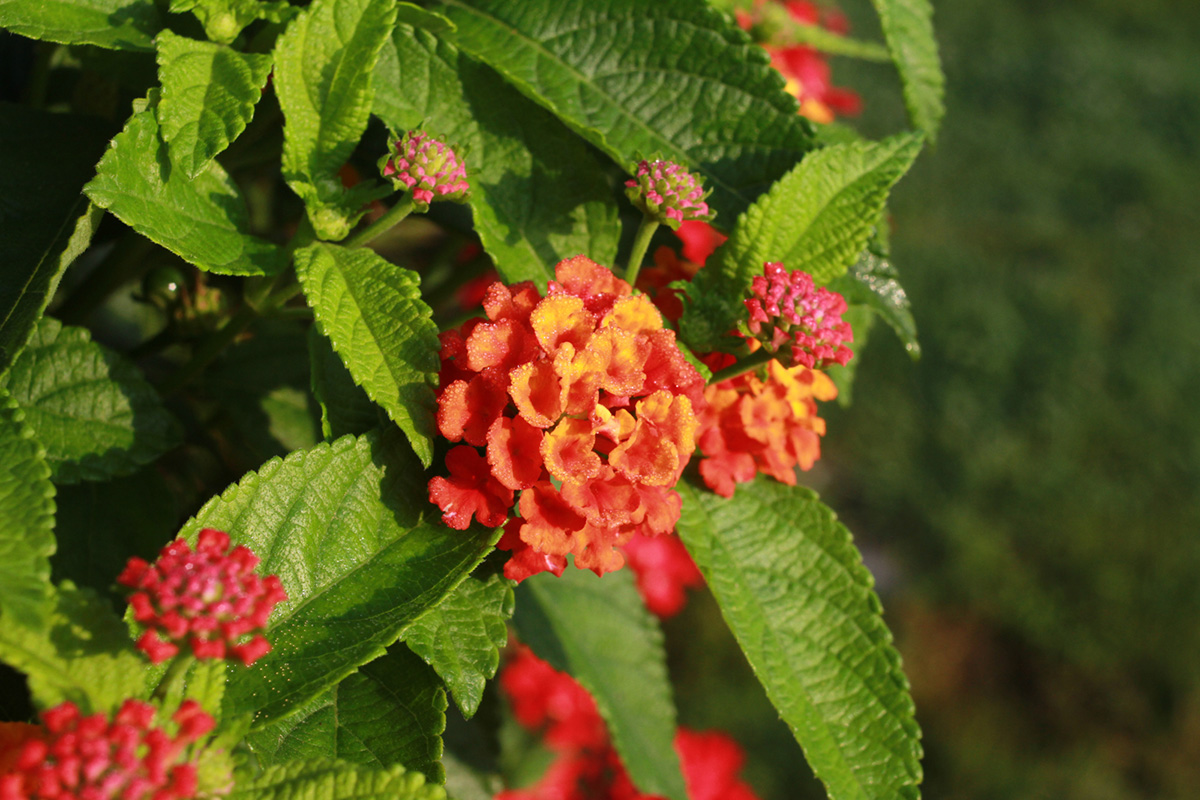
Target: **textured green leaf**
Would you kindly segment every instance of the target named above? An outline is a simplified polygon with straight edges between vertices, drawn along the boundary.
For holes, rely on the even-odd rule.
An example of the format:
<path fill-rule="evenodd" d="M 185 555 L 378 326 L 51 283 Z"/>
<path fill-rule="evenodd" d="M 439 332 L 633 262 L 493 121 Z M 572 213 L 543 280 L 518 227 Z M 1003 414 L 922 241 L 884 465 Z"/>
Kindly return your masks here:
<path fill-rule="evenodd" d="M 447 530 L 429 510 L 424 473 L 397 432 L 389 436 L 348 437 L 271 461 L 207 504 L 181 531 L 192 540 L 203 526 L 223 530 L 261 556 L 263 574 L 278 574 L 290 600 L 276 608 L 268 635 L 274 649 L 248 669 L 232 670 L 224 701 L 225 714 L 258 711 L 254 725 L 259 728 L 300 708 L 365 663 L 382 654 L 407 626 L 451 591 L 490 549 L 496 538 L 494 532 L 476 528 L 463 532 Z"/>
<path fill-rule="evenodd" d="M 131 475 L 104 482 L 91 481 L 58 487 L 57 510 L 54 526 L 58 549 L 51 561 L 55 580 L 69 579 L 77 585 L 87 587 L 117 603 L 117 607 L 124 607 L 124 591 L 115 585 L 115 579 L 132 555 L 153 561 L 159 549 L 171 539 L 181 514 L 170 487 L 162 476 L 152 465 Z"/>
<path fill-rule="evenodd" d="M 291 762 L 270 767 L 255 776 L 237 780 L 233 789 L 225 796 L 233 800 L 445 800 L 446 795 L 443 787 L 425 784 L 424 776 L 397 766 L 385 770 L 365 768 L 359 765 L 330 759 L 317 759 L 304 762 Z"/>
<path fill-rule="evenodd" d="M 89 44 L 111 49 L 151 51 L 153 47 L 153 38 L 163 24 L 153 0 L 0 0 L 0 27 L 31 38 L 66 44 Z"/>
<path fill-rule="evenodd" d="M 382 419 L 379 408 L 370 399 L 362 388 L 356 384 L 339 356 L 335 353 L 329 340 L 319 332 L 315 325 L 309 328 L 308 337 L 312 392 L 321 408 L 321 420 L 322 434 L 328 442 L 347 434 L 359 435 L 379 426 Z"/>
<path fill-rule="evenodd" d="M 145 658 L 133 648 L 126 626 L 112 611 L 107 602 L 66 582 L 57 589 L 47 631 L 33 631 L 17 623 L 8 615 L 0 616 L 0 659 L 26 674 L 29 687 L 37 707 L 43 710 L 68 700 L 77 704 L 85 714 L 115 711 L 125 699 L 145 697 Z"/>
<path fill-rule="evenodd" d="M 315 0 L 281 35 L 276 46 L 275 89 L 286 120 L 282 171 L 290 187 L 304 200 L 312 226 L 323 239 L 342 239 L 361 215 L 361 196 L 346 192 L 337 174 L 357 145 L 368 123 L 373 99 L 372 75 L 379 51 L 391 33 L 397 12 L 394 0 Z"/>
<path fill-rule="evenodd" d="M 0 383 L 22 407 L 27 422 L 44 446 L 56 483 L 70 483 L 82 480 L 101 480 L 132 473 L 178 443 L 180 436 L 179 426 L 163 406 L 157 392 L 145 381 L 137 367 L 120 355 L 92 341 L 86 328 L 64 327 L 58 321 L 47 317 L 39 321 L 28 343 Z"/>
<path fill-rule="evenodd" d="M 49 588 L 50 566 L 49 557 L 54 552 L 56 543 L 53 533 L 55 502 L 55 492 L 44 456 L 44 448 L 34 437 L 34 432 L 23 420 L 23 415 L 16 402 L 0 388 L 0 617 L 11 619 L 13 623 L 41 630 L 51 603 Z"/>
<path fill-rule="evenodd" d="M 193 179 L 171 165 L 166 145 L 160 139 L 154 108 L 148 107 L 134 114 L 100 161 L 96 177 L 83 188 L 89 197 L 135 230 L 205 271 L 234 275 L 268 275 L 277 273 L 287 264 L 283 249 L 245 232 L 249 226 L 248 213 L 238 189 L 218 163 L 212 162 Z"/>
<path fill-rule="evenodd" d="M 471 201 L 476 231 L 506 282 L 533 280 L 544 289 L 556 262 L 583 252 L 600 263 L 612 263 L 617 251 L 617 213 L 607 181 L 590 150 L 555 118 L 505 83 L 493 70 L 461 55 L 454 46 L 426 31 L 400 24 L 381 54 L 376 68 L 374 113 L 397 130 L 422 127 L 463 148 L 472 189 Z"/>
<path fill-rule="evenodd" d="M 256 19 L 263 18 L 278 22 L 289 18 L 295 13 L 285 0 L 270 2 L 263 0 L 170 0 L 170 11 L 177 13 L 191 11 L 201 22 L 208 37 L 215 42 L 227 44 L 233 42 L 245 27 Z"/>
<path fill-rule="evenodd" d="M 420 298 L 418 275 L 393 264 L 366 248 L 352 249 L 319 243 L 296 252 L 296 271 L 321 331 L 327 336 L 355 379 L 404 431 L 424 466 L 431 465 L 435 401 L 433 386 L 439 366 L 437 329 L 430 310 Z"/>
<path fill-rule="evenodd" d="M 762 478 L 740 486 L 731 500 L 681 482 L 683 513 L 676 529 L 702 570 L 726 620 L 770 698 L 804 750 L 812 770 L 824 782 L 832 800 L 918 797 L 921 777 L 919 730 L 907 684 L 869 574 L 847 530 L 811 491 Z"/>
<path fill-rule="evenodd" d="M 441 603 L 428 611 L 405 632 L 404 639 L 409 647 L 435 669 L 452 693 L 456 703 L 465 718 L 472 717 L 480 704 L 486 681 L 495 676 L 499 663 L 499 651 L 507 642 L 507 620 L 512 616 L 514 597 L 511 582 L 497 573 L 485 579 L 471 577 L 465 581 Z"/>
<path fill-rule="evenodd" d="M 157 39 L 157 57 L 162 93 L 157 112 L 162 137 L 167 142 L 172 163 L 193 179 L 244 130 L 251 118 L 271 70 L 272 62 L 270 55 L 244 54 L 223 45 L 192 40 L 164 30 Z"/>
<path fill-rule="evenodd" d="M 912 358 L 920 358 L 920 347 L 917 337 L 916 323 L 911 312 L 909 300 L 905 291 L 898 281 L 898 272 L 889 260 L 868 251 L 864 252 L 846 274 L 829 283 L 829 288 L 839 292 L 846 298 L 848 303 L 866 305 L 881 317 L 893 329 Z"/>
<path fill-rule="evenodd" d="M 290 716 L 251 735 L 250 746 L 264 765 L 331 757 L 354 763 L 384 768 L 399 764 L 425 775 L 433 783 L 445 783 L 440 761 L 447 703 L 444 688 L 434 671 L 404 646 L 395 646 L 385 655 L 363 666 L 360 670 Z"/>
<path fill-rule="evenodd" d="M 80 190 L 93 173 L 111 132 L 93 118 L 43 112 L 22 106 L 0 103 L 0 220 L 0 256 L 4 277 L 0 282 L 0 373 L 7 369 L 48 304 L 66 267 L 86 248 L 103 212 L 88 203 Z"/>
<path fill-rule="evenodd" d="M 525 94 L 549 109 L 580 134 L 625 167 L 656 153 L 699 170 L 714 193 L 709 200 L 722 219 L 730 222 L 812 147 L 809 124 L 798 116 L 796 100 L 783 91 L 783 79 L 769 67 L 765 52 L 721 14 L 694 0 L 604 0 L 446 0 L 446 15 L 457 25 L 455 40 L 464 51 L 489 63 Z"/>
<path fill-rule="evenodd" d="M 908 170 L 922 146 L 920 134 L 903 134 L 881 142 L 856 142 L 829 146 L 810 155 L 755 203 L 739 220 L 728 241 L 713 254 L 704 270 L 696 275 L 690 295 L 692 299 L 681 322 L 681 338 L 697 351 L 712 350 L 745 314 L 743 301 L 754 275 L 762 274 L 764 262 L 782 262 L 788 270 L 800 269 L 810 273 L 819 286 L 843 274 L 866 245 L 892 185 Z"/>
<path fill-rule="evenodd" d="M 944 113 L 944 79 L 932 23 L 932 6 L 928 0 L 872 0 L 880 19 L 882 29 L 895 65 L 901 78 L 905 101 L 913 127 L 926 133 L 929 140 L 934 141 Z"/>
<path fill-rule="evenodd" d="M 589 571 L 569 568 L 560 579 L 546 572 L 520 583 L 514 622 L 521 639 L 554 668 L 567 671 L 593 695 L 623 762 L 635 784 L 643 792 L 681 800 L 687 796 L 673 744 L 677 720 L 667 673 L 661 630 L 644 605 L 628 568 L 599 578 Z"/>

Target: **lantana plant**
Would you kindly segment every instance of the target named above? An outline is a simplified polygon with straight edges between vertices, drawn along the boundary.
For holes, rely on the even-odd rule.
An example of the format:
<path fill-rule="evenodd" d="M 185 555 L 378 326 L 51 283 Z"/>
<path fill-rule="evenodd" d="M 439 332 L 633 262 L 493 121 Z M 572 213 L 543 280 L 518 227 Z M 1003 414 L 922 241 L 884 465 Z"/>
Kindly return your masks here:
<path fill-rule="evenodd" d="M 233 795 L 241 799 L 639 798 L 748 800 L 766 796 L 738 771 L 756 756 L 724 733 L 679 726 L 660 623 L 705 591 L 832 799 L 919 796 L 921 744 L 911 696 L 869 575 L 844 525 L 805 483 L 826 430 L 820 404 L 847 400 L 864 340 L 878 317 L 915 353 L 915 328 L 887 248 L 887 195 L 939 126 L 942 81 L 926 2 L 877 1 L 884 41 L 854 40 L 837 8 L 804 2 L 648 0 L 311 0 L 3 0 L 0 12 L 0 182 L 0 800 L 182 800 Z M 857 96 L 831 86 L 830 58 L 891 60 L 900 78 L 912 128 L 872 142 L 834 119 L 859 109 Z M 511 750 L 520 736 L 543 760 Z"/>

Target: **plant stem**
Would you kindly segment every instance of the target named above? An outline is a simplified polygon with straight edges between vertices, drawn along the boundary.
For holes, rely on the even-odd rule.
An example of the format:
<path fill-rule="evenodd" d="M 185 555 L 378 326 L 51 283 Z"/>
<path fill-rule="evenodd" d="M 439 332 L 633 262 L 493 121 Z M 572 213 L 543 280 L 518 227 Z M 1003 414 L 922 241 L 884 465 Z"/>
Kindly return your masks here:
<path fill-rule="evenodd" d="M 769 352 L 763 347 L 736 362 L 714 373 L 708 382 L 709 385 L 714 385 L 723 381 L 731 379 L 756 369 L 775 358 L 775 354 Z"/>
<path fill-rule="evenodd" d="M 195 659 L 193 655 L 180 653 L 173 658 L 162 678 L 151 695 L 151 699 L 159 705 L 165 700 L 172 685 L 185 674 Z"/>
<path fill-rule="evenodd" d="M 625 277 L 626 282 L 631 286 L 635 285 L 641 265 L 652 238 L 660 223 L 647 215 L 643 219 L 635 237 Z"/>
<path fill-rule="evenodd" d="M 413 211 L 414 205 L 411 193 L 406 193 L 395 205 L 376 221 L 347 239 L 343 245 L 351 248 L 363 246 L 369 243 L 390 229 L 401 221 Z"/>

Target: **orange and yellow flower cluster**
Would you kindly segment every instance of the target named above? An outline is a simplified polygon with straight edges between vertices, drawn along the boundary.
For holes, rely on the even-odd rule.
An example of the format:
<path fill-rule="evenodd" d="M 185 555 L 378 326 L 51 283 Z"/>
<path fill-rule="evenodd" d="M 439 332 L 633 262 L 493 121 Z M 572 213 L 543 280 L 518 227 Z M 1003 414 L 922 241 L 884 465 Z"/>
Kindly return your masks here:
<path fill-rule="evenodd" d="M 620 568 L 625 560 L 617 549 L 635 533 L 660 535 L 672 531 L 680 512 L 680 500 L 673 488 L 694 450 L 697 421 L 695 406 L 703 401 L 703 378 L 685 359 L 654 305 L 606 268 L 580 255 L 560 263 L 544 299 L 532 283 L 490 286 L 484 300 L 485 317 L 443 334 L 437 420 L 440 434 L 459 445 L 449 451 L 446 461 L 450 475 L 430 480 L 429 495 L 451 528 L 465 529 L 473 518 L 492 528 L 508 521 L 500 547 L 513 553 L 504 571 L 517 581 L 543 570 L 561 574 L 570 553 L 578 566 L 600 574 Z M 517 496 L 517 517 L 508 518 Z"/>
<path fill-rule="evenodd" d="M 701 476 L 712 491 L 731 498 L 736 484 L 749 481 L 760 471 L 788 485 L 796 485 L 796 467 L 807 471 L 820 456 L 820 438 L 825 432 L 825 422 L 817 414 L 816 402 L 835 399 L 837 388 L 826 374 L 803 366 L 785 367 L 775 359 L 768 362 L 766 380 L 751 372 L 708 386 L 701 412 L 698 445 L 704 456 L 699 465 Z M 714 354 L 704 360 L 715 371 L 731 364 L 736 359 L 726 354 Z"/>

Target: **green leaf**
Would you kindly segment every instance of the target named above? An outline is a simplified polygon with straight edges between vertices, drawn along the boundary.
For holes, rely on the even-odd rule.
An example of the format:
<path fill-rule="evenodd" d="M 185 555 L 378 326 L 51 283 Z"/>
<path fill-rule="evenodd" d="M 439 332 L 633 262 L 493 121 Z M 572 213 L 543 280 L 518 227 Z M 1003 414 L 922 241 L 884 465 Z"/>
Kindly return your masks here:
<path fill-rule="evenodd" d="M 161 547 L 169 541 L 180 516 L 180 511 L 168 483 L 152 465 L 131 475 L 105 482 L 90 481 L 58 487 L 57 515 L 53 524 L 59 547 L 51 561 L 55 580 L 69 579 L 77 585 L 88 587 L 123 609 L 125 592 L 115 587 L 115 578 L 125 566 L 129 557 L 136 555 L 152 562 Z"/>
<path fill-rule="evenodd" d="M 23 415 L 16 402 L 0 388 L 0 618 L 41 631 L 51 602 L 49 588 L 50 566 L 49 557 L 54 553 L 56 544 L 53 533 L 55 504 L 55 491 L 44 456 L 44 448 L 34 437 L 34 432 L 23 420 Z"/>
<path fill-rule="evenodd" d="M 383 50 L 376 68 L 374 113 L 396 130 L 422 127 L 465 150 L 476 232 L 506 282 L 533 280 L 543 291 L 557 261 L 583 253 L 601 263 L 611 264 L 616 256 L 619 228 L 608 181 L 590 150 L 559 121 L 506 84 L 493 70 L 461 55 L 454 46 L 428 32 L 400 24 Z"/>
<path fill-rule="evenodd" d="M 740 487 L 730 500 L 682 482 L 683 512 L 676 529 L 703 572 L 729 626 L 771 700 L 798 740 L 814 772 L 825 784 L 832 800 L 918 797 L 921 777 L 919 732 L 908 687 L 872 581 L 847 530 L 811 490 L 789 487 L 762 477 Z"/>
<path fill-rule="evenodd" d="M 568 568 L 560 579 L 547 572 L 520 583 L 514 623 L 522 640 L 556 669 L 567 671 L 592 694 L 609 727 L 610 735 L 634 783 L 644 792 L 681 800 L 687 796 L 673 742 L 677 722 L 666 668 L 661 629 L 645 607 L 628 568 L 599 577 L 586 570 Z"/>
<path fill-rule="evenodd" d="M 321 409 L 322 436 L 329 442 L 346 434 L 360 435 L 379 426 L 382 419 L 379 408 L 370 399 L 362 388 L 355 383 L 351 375 L 327 338 L 320 333 L 315 325 L 309 328 L 308 337 L 312 392 Z"/>
<path fill-rule="evenodd" d="M 901 78 L 905 102 L 911 122 L 917 130 L 925 132 L 930 142 L 934 142 L 944 112 L 944 79 L 932 23 L 932 6 L 929 0 L 871 0 L 879 16 L 884 35 L 894 63 Z"/>
<path fill-rule="evenodd" d="M 386 769 L 369 769 L 355 764 L 329 759 L 316 759 L 303 762 L 293 762 L 272 766 L 252 777 L 237 780 L 232 790 L 225 796 L 231 800 L 445 800 L 446 795 L 443 787 L 426 784 L 424 776 L 397 766 Z"/>
<path fill-rule="evenodd" d="M 125 699 L 145 697 L 144 679 L 147 662 L 134 648 L 125 625 L 110 609 L 108 603 L 89 592 L 64 582 L 56 592 L 46 631 L 34 631 L 19 624 L 8 615 L 0 616 L 0 659 L 25 673 L 36 705 L 43 710 L 69 700 L 76 703 L 84 714 L 115 711 Z"/>
<path fill-rule="evenodd" d="M 434 668 L 450 690 L 464 718 L 470 718 L 477 711 L 487 680 L 495 676 L 499 663 L 499 651 L 507 642 L 506 621 L 512 616 L 514 605 L 512 583 L 497 573 L 485 579 L 470 577 L 465 581 L 441 603 L 428 611 L 405 632 L 404 640 L 411 649 Z"/>
<path fill-rule="evenodd" d="M 702 175 L 713 193 L 709 200 L 721 219 L 730 222 L 812 147 L 810 125 L 799 116 L 795 99 L 783 91 L 783 79 L 769 67 L 766 53 L 720 13 L 694 0 L 612 0 L 603 4 L 585 0 L 446 0 L 446 14 L 457 26 L 455 40 L 464 51 L 488 63 L 527 96 L 549 109 L 580 135 L 625 167 L 654 154 L 685 164 Z"/>
<path fill-rule="evenodd" d="M 245 232 L 249 226 L 248 214 L 239 190 L 218 163 L 212 162 L 193 179 L 171 164 L 166 145 L 160 140 L 153 103 L 133 115 L 100 161 L 95 178 L 83 188 L 89 197 L 135 230 L 205 271 L 231 275 L 272 275 L 283 269 L 287 260 L 283 249 Z"/>
<path fill-rule="evenodd" d="M 345 191 L 337 174 L 356 147 L 368 123 L 373 98 L 372 75 L 380 49 L 391 34 L 397 12 L 394 0 L 316 0 L 289 26 L 276 45 L 274 86 L 286 120 L 282 171 L 290 187 L 304 200 L 309 218 L 318 235 L 327 239 L 343 239 L 362 213 L 360 194 Z"/>
<path fill-rule="evenodd" d="M 92 341 L 86 328 L 65 327 L 49 317 L 41 319 L 21 354 L 0 383 L 22 407 L 27 422 L 44 446 L 56 483 L 71 483 L 83 480 L 102 480 L 132 473 L 179 443 L 180 427 L 163 406 L 157 392 L 145 381 L 137 367 L 120 355 Z"/>
<path fill-rule="evenodd" d="M 248 743 L 264 765 L 332 757 L 357 764 L 385 768 L 401 764 L 426 776 L 432 783 L 444 783 L 444 773 L 440 761 L 447 703 L 444 689 L 435 672 L 404 646 L 396 646 L 287 718 L 252 734 Z"/>
<path fill-rule="evenodd" d="M 418 275 L 391 263 L 367 248 L 351 249 L 319 243 L 296 252 L 296 271 L 323 335 L 328 337 L 354 378 L 403 430 L 424 466 L 431 465 L 434 428 L 435 398 L 433 387 L 439 367 L 437 327 L 431 319 L 432 312 L 420 298 Z"/>
<path fill-rule="evenodd" d="M 167 142 L 172 163 L 193 179 L 244 130 L 252 117 L 272 66 L 270 55 L 240 53 L 226 46 L 192 40 L 164 30 L 157 39 L 157 58 L 162 95 L 156 112 L 163 139 Z"/>
<path fill-rule="evenodd" d="M 170 0 L 170 11 L 177 13 L 191 11 L 201 22 L 207 35 L 212 41 L 225 44 L 233 42 L 245 27 L 256 19 L 265 18 L 278 22 L 294 14 L 286 0 L 267 2 L 263 0 Z"/>
<path fill-rule="evenodd" d="M 886 48 L 874 42 L 855 39 L 826 29 L 819 25 L 805 24 L 798 24 L 788 28 L 786 39 L 789 44 L 807 45 L 819 51 L 833 55 L 844 56 L 879 62 L 889 61 L 889 53 Z"/>
<path fill-rule="evenodd" d="M 864 252 L 846 274 L 830 282 L 829 288 L 842 293 L 848 303 L 866 305 L 882 318 L 895 332 L 909 354 L 914 360 L 919 358 L 921 352 L 915 323 L 906 292 L 899 283 L 897 270 L 887 258 L 881 257 L 868 250 Z"/>
<path fill-rule="evenodd" d="M 435 34 L 453 33 L 455 26 L 451 21 L 443 15 L 428 11 L 415 4 L 407 2 L 398 2 L 397 7 L 397 21 L 415 27 L 423 28 Z"/>
<path fill-rule="evenodd" d="M 0 207 L 0 264 L 4 265 L 4 280 L 0 281 L 0 373 L 7 369 L 48 304 L 66 267 L 86 248 L 103 212 L 90 204 L 80 190 L 93 173 L 111 132 L 93 118 L 43 112 L 22 106 L 0 103 L 0 196 L 6 199 Z"/>
<path fill-rule="evenodd" d="M 31 38 L 66 44 L 88 44 L 110 49 L 149 51 L 153 49 L 153 38 L 163 25 L 153 0 L 0 0 L 0 27 Z"/>
<path fill-rule="evenodd" d="M 349 437 L 271 461 L 207 504 L 181 531 L 191 541 L 203 526 L 221 529 L 262 557 L 261 573 L 278 575 L 290 599 L 275 609 L 268 635 L 274 649 L 250 668 L 231 670 L 224 702 L 224 714 L 258 712 L 254 725 L 260 728 L 295 711 L 380 654 L 407 626 L 451 591 L 490 550 L 496 539 L 494 532 L 477 528 L 462 532 L 446 529 L 426 501 L 425 475 L 400 435 Z"/>
<path fill-rule="evenodd" d="M 753 277 L 762 273 L 764 262 L 782 262 L 788 270 L 800 269 L 810 273 L 819 286 L 841 275 L 866 245 L 892 185 L 908 170 L 922 146 L 920 134 L 903 134 L 881 142 L 856 142 L 830 146 L 811 154 L 758 200 L 739 220 L 728 241 L 717 250 L 694 280 L 681 326 L 681 338 L 697 351 L 718 349 L 720 341 L 745 315 L 743 302 Z"/>

